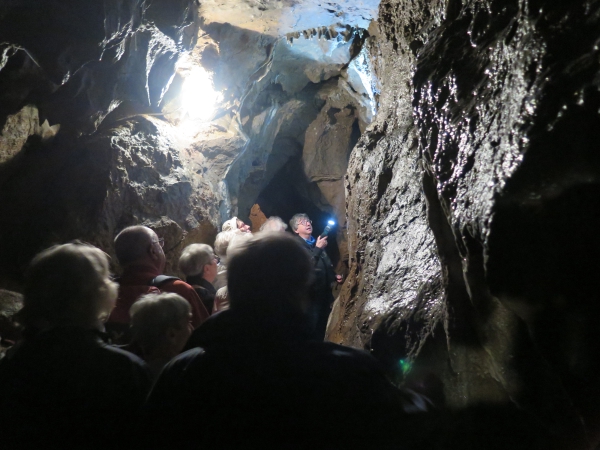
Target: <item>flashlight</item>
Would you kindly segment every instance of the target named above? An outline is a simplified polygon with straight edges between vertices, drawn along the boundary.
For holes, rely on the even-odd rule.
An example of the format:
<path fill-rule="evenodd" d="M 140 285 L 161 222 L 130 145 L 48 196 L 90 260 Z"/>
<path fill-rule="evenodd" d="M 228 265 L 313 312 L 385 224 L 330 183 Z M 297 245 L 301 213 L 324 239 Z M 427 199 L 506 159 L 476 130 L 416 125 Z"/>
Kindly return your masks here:
<path fill-rule="evenodd" d="M 324 229 L 320 236 L 322 238 L 326 237 L 331 229 L 335 224 L 335 221 L 331 220 L 329 220 L 326 227 Z"/>

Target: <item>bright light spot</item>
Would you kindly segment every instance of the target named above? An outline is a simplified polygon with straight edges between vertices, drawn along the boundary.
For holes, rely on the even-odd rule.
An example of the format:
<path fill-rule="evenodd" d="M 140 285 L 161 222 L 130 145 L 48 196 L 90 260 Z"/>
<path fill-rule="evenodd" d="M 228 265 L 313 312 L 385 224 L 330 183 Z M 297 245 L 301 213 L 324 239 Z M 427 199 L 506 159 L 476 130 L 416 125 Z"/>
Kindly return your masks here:
<path fill-rule="evenodd" d="M 182 108 L 186 117 L 192 120 L 197 120 L 205 122 L 209 121 L 213 116 L 217 105 L 222 99 L 222 94 L 215 91 L 211 75 L 203 67 L 195 66 L 188 70 L 182 87 L 181 96 Z"/>
<path fill-rule="evenodd" d="M 335 225 L 335 221 L 331 220 L 329 220 L 328 223 L 328 225 L 332 226 Z"/>
<path fill-rule="evenodd" d="M 402 359 L 399 361 L 399 365 L 404 375 L 406 375 L 411 370 L 412 366 L 411 362 L 407 359 Z"/>

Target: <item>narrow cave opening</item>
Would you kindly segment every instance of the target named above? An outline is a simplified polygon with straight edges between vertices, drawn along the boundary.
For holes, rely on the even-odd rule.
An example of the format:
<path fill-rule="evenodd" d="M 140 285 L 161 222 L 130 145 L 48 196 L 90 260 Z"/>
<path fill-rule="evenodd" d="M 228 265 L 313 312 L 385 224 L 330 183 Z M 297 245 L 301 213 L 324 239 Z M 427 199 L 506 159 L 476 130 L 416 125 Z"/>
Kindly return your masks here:
<path fill-rule="evenodd" d="M 279 216 L 287 225 L 294 214 L 306 212 L 313 222 L 313 233 L 315 237 L 321 234 L 327 223 L 334 215 L 322 209 L 325 205 L 318 206 L 312 199 L 321 195 L 318 187 L 307 178 L 303 168 L 301 155 L 289 159 L 260 193 L 257 198 L 256 202 L 266 217 Z M 327 252 L 335 267 L 341 258 L 335 229 L 328 235 L 328 243 Z"/>

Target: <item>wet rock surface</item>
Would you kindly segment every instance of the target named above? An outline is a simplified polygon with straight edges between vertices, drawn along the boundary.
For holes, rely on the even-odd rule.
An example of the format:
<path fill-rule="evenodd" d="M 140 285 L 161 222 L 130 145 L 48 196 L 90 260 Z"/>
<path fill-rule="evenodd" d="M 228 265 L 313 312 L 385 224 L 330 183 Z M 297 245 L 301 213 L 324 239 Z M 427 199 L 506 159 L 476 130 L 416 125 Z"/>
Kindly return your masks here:
<path fill-rule="evenodd" d="M 377 39 L 371 48 L 382 87 L 379 114 L 352 153 L 346 181 L 350 275 L 343 288 L 328 332 L 333 341 L 369 349 L 398 373 L 401 359 L 413 362 L 406 382 L 429 375 L 443 383 L 446 404 L 458 413 L 457 431 L 489 421 L 503 424 L 502 431 L 491 426 L 481 439 L 494 439 L 499 448 L 588 448 L 598 439 L 597 376 L 598 331 L 591 323 L 599 320 L 598 295 L 592 273 L 598 270 L 597 205 L 600 170 L 597 148 L 598 128 L 598 1 L 570 3 L 535 1 L 492 0 L 423 2 L 382 1 Z M 445 442 L 458 448 L 480 448 L 478 439 L 458 439 L 459 431 Z M 525 431 L 517 427 L 515 408 L 527 414 Z M 515 440 L 508 429 L 525 438 Z M 475 404 L 493 405 L 476 410 Z"/>

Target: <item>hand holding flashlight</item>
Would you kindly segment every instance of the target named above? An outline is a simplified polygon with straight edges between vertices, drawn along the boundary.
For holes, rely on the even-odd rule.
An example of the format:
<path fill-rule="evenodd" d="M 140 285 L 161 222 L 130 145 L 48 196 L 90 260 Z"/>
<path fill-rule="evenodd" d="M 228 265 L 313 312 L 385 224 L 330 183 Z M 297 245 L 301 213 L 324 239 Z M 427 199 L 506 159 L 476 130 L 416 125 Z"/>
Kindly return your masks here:
<path fill-rule="evenodd" d="M 325 228 L 319 237 L 321 238 L 325 238 L 328 234 L 332 227 L 335 225 L 335 221 L 331 220 L 329 220 L 326 227 Z"/>
<path fill-rule="evenodd" d="M 318 236 L 315 246 L 322 249 L 326 247 L 327 245 L 327 236 L 323 236 L 322 235 Z"/>

